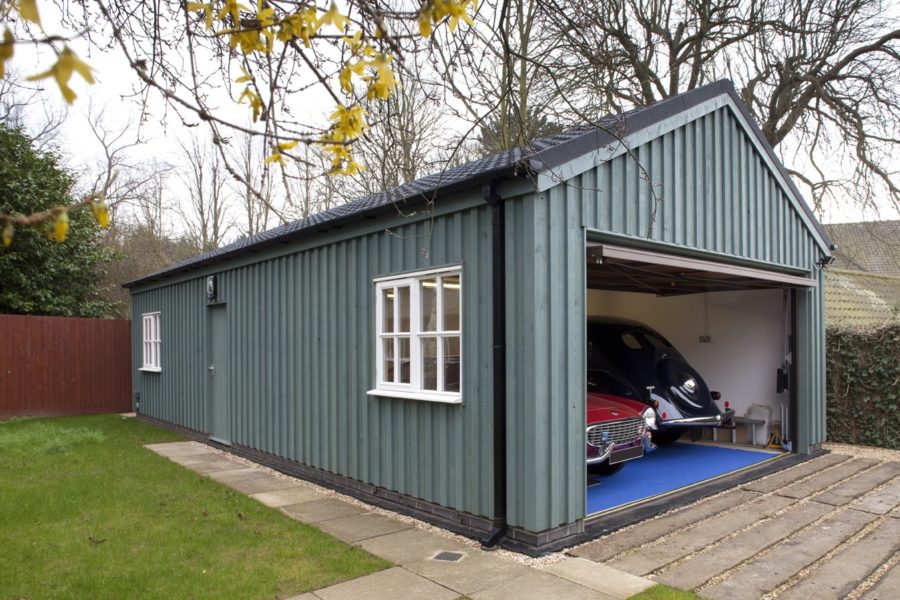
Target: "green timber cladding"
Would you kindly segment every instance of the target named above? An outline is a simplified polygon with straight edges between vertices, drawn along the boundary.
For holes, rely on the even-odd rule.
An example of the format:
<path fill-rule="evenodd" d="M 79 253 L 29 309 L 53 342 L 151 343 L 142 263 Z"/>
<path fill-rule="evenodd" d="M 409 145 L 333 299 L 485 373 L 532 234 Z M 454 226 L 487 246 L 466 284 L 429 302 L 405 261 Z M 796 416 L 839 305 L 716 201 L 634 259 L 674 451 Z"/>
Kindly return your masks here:
<path fill-rule="evenodd" d="M 200 432 L 210 432 L 209 400 L 206 393 L 207 335 L 204 276 L 218 275 L 218 302 L 227 306 L 232 443 L 374 487 L 427 503 L 450 520 L 468 516 L 470 529 L 485 531 L 502 523 L 525 533 L 577 531 L 585 516 L 585 243 L 592 239 L 817 278 L 819 286 L 796 290 L 798 451 L 805 453 L 824 440 L 824 339 L 820 259 L 829 255 L 829 242 L 727 82 L 720 82 L 605 122 L 606 128 L 624 132 L 624 140 L 595 129 L 576 131 L 417 182 L 395 194 L 362 201 L 328 215 L 217 251 L 130 284 L 134 302 L 134 387 L 140 394 L 140 414 Z M 462 265 L 463 404 L 457 405 L 366 395 L 374 382 L 374 277 L 450 265 Z M 492 211 L 486 186 L 492 183 L 504 206 L 505 346 L 505 511 L 497 506 L 495 438 L 493 379 Z M 140 372 L 140 314 L 161 312 L 162 372 Z M 411 210 L 424 197 L 437 199 L 430 210 Z"/>

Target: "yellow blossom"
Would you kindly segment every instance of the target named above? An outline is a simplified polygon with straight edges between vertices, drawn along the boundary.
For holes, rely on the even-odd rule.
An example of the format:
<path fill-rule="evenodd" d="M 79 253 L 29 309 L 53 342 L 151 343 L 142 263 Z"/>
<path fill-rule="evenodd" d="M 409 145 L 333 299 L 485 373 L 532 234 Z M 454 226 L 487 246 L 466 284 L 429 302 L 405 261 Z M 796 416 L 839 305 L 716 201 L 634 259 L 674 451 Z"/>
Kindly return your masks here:
<path fill-rule="evenodd" d="M 432 8 L 425 8 L 418 14 L 418 24 L 420 35 L 426 38 L 431 36 L 432 30 L 432 22 L 434 15 Z"/>
<path fill-rule="evenodd" d="M 12 223 L 7 223 L 3 230 L 2 235 L 2 242 L 4 247 L 9 247 L 12 243 L 14 235 L 14 227 Z"/>
<path fill-rule="evenodd" d="M 367 91 L 367 96 L 370 100 L 374 98 L 386 100 L 396 88 L 396 80 L 390 64 L 392 60 L 392 56 L 382 53 L 369 62 L 369 66 L 375 70 L 375 75 L 367 78 L 369 82 L 369 87 Z"/>
<path fill-rule="evenodd" d="M 354 63 L 348 62 L 342 68 L 339 75 L 339 81 L 342 89 L 348 93 L 352 92 L 352 77 L 354 74 L 358 76 L 362 75 L 364 71 L 365 63 L 361 60 Z"/>
<path fill-rule="evenodd" d="M 213 19 L 214 15 L 212 2 L 205 3 L 195 2 L 188 2 L 186 6 L 187 11 L 191 12 L 198 11 L 202 11 L 204 14 L 206 30 L 211 30 L 213 26 Z"/>
<path fill-rule="evenodd" d="M 302 11 L 287 16 L 280 22 L 277 37 L 281 41 L 286 42 L 297 38 L 301 39 L 307 48 L 311 47 L 310 36 L 315 34 L 318 28 L 317 11 L 313 6 Z"/>
<path fill-rule="evenodd" d="M 283 142 L 277 144 L 278 149 L 282 151 L 287 151 L 292 149 L 296 147 L 299 143 L 298 141 L 292 141 L 288 142 Z"/>
<path fill-rule="evenodd" d="M 61 243 L 66 239 L 69 227 L 69 218 L 67 213 L 63 211 L 57 216 L 53 224 L 52 237 L 56 242 Z"/>
<path fill-rule="evenodd" d="M 233 81 L 237 84 L 250 82 L 253 78 L 251 74 L 245 69 L 242 66 L 240 69 L 243 74 Z"/>
<path fill-rule="evenodd" d="M 34 23 L 40 25 L 40 19 L 36 3 L 36 0 L 20 0 L 18 7 L 19 16 L 26 20 Z"/>
<path fill-rule="evenodd" d="M 349 23 L 349 19 L 340 13 L 335 3 L 332 3 L 328 11 L 322 15 L 322 17 L 318 20 L 317 29 L 325 25 L 333 25 L 339 30 L 343 31 Z"/>
<path fill-rule="evenodd" d="M 4 33 L 3 37 L 3 41 L 0 45 L 0 78 L 5 77 L 5 63 L 13 57 L 14 51 L 14 39 L 11 31 L 7 28 Z"/>
<path fill-rule="evenodd" d="M 223 20 L 230 16 L 234 27 L 238 27 L 240 23 L 240 11 L 249 12 L 249 8 L 241 4 L 235 0 L 224 0 L 222 7 L 216 16 L 216 20 Z"/>
<path fill-rule="evenodd" d="M 93 84 L 94 80 L 90 66 L 85 63 L 72 51 L 66 46 L 59 55 L 56 63 L 49 69 L 42 73 L 29 77 L 27 81 L 34 81 L 51 77 L 55 79 L 67 103 L 72 103 L 77 96 L 74 92 L 68 85 L 69 80 L 75 71 L 88 83 Z"/>
<path fill-rule="evenodd" d="M 110 220 L 109 212 L 107 206 L 103 202 L 98 200 L 98 201 L 91 202 L 90 207 L 93 214 L 100 227 L 105 229 L 109 226 Z"/>
<path fill-rule="evenodd" d="M 285 162 L 282 153 L 275 151 L 264 160 L 264 163 L 268 164 L 277 163 L 285 166 Z"/>
<path fill-rule="evenodd" d="M 253 111 L 253 121 L 256 122 L 259 118 L 260 114 L 264 111 L 264 105 L 261 98 L 248 86 L 243 91 L 239 97 L 237 102 L 241 103 L 246 97 Z"/>

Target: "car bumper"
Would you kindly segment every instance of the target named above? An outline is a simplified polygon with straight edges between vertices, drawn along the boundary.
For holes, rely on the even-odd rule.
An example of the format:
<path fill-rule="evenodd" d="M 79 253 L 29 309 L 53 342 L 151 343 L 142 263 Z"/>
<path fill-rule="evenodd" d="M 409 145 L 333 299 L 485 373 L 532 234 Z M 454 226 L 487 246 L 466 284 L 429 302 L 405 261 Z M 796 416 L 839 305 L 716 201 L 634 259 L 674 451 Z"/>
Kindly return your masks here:
<path fill-rule="evenodd" d="M 664 429 L 678 427 L 720 427 L 731 422 L 734 412 L 732 409 L 728 409 L 723 413 L 709 416 L 682 418 L 657 421 L 657 428 Z"/>
<path fill-rule="evenodd" d="M 599 464 L 609 460 L 609 464 L 614 464 L 642 457 L 645 450 L 645 446 L 642 435 L 642 438 L 629 443 L 613 445 L 609 444 L 604 447 L 593 447 L 588 444 L 588 455 L 586 461 L 587 465 Z M 596 454 L 591 455 L 592 450 L 596 450 Z"/>

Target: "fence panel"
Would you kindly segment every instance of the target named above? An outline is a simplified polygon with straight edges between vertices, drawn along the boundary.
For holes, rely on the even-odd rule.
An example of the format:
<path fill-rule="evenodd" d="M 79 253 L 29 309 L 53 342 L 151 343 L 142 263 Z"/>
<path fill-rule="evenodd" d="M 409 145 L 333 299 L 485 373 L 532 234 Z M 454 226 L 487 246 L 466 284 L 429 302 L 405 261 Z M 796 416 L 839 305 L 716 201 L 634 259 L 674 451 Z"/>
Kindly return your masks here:
<path fill-rule="evenodd" d="M 0 419 L 16 416 L 51 416 L 111 412 L 131 411 L 131 362 L 130 321 L 38 316 L 0 315 Z"/>

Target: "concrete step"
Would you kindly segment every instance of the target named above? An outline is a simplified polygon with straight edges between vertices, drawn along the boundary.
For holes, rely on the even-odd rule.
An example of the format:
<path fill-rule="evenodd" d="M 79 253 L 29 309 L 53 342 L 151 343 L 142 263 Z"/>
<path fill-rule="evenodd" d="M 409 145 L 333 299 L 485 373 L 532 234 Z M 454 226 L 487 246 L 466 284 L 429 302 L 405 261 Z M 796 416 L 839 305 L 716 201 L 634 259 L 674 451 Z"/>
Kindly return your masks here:
<path fill-rule="evenodd" d="M 644 549 L 639 549 L 620 556 L 608 563 L 610 566 L 641 576 L 646 575 L 707 546 L 738 530 L 753 524 L 790 505 L 793 500 L 778 496 L 772 496 L 757 499 L 749 503 L 742 504 L 739 509 L 707 519 L 686 530 L 676 532 L 659 545 Z"/>
<path fill-rule="evenodd" d="M 826 492 L 817 496 L 815 501 L 830 504 L 836 506 L 842 506 L 869 492 L 900 474 L 900 462 L 885 462 L 869 470 L 855 476 Z"/>
<path fill-rule="evenodd" d="M 764 493 L 769 493 L 792 483 L 801 478 L 821 472 L 827 468 L 849 460 L 848 456 L 836 454 L 828 454 L 822 457 L 807 461 L 790 469 L 785 470 L 741 486 L 744 489 Z"/>
<path fill-rule="evenodd" d="M 842 550 L 820 565 L 806 578 L 779 595 L 779 599 L 792 600 L 805 600 L 812 598 L 819 600 L 841 600 L 853 591 L 857 586 L 900 549 L 900 520 L 889 518 L 881 525 L 861 539 Z"/>
<path fill-rule="evenodd" d="M 874 465 L 879 464 L 877 460 L 865 458 L 855 458 L 827 469 L 807 480 L 790 485 L 775 492 L 779 495 L 799 499 L 808 498 L 828 487 L 845 480 Z"/>
<path fill-rule="evenodd" d="M 740 490 L 736 490 L 700 502 L 650 521 L 645 521 L 624 530 L 615 532 L 600 539 L 592 541 L 570 551 L 570 555 L 586 558 L 599 562 L 606 561 L 621 553 L 646 543 L 651 542 L 672 531 L 682 528 L 759 497 L 759 493 Z"/>
<path fill-rule="evenodd" d="M 855 534 L 877 517 L 865 512 L 845 509 L 814 526 L 804 529 L 767 553 L 730 572 L 726 579 L 715 585 L 700 589 L 700 595 L 714 600 L 755 600 L 790 580 L 795 574 L 815 562 Z"/>
<path fill-rule="evenodd" d="M 702 550 L 685 561 L 663 572 L 657 577 L 658 581 L 682 589 L 695 589 L 715 576 L 733 568 L 774 544 L 779 542 L 831 511 L 832 507 L 812 502 L 807 502 L 796 506 L 748 531 L 743 532 L 719 546 Z"/>

